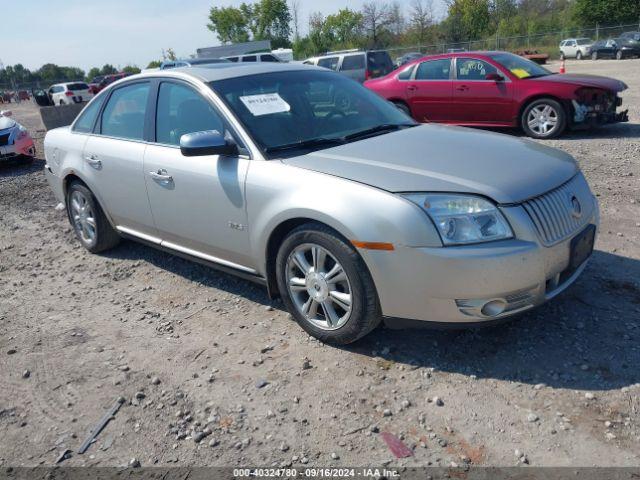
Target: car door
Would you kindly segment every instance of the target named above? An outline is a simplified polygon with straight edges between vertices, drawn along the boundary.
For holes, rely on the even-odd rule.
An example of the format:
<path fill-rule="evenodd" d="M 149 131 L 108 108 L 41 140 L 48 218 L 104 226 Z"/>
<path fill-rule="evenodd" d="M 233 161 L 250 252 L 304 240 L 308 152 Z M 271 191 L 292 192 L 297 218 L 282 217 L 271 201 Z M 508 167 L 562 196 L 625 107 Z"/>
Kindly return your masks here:
<path fill-rule="evenodd" d="M 510 79 L 495 66 L 482 59 L 459 57 L 455 59 L 453 87 L 452 118 L 454 122 L 464 124 L 506 124 L 512 122 L 514 113 L 513 92 L 513 85 Z M 490 74 L 496 74 L 501 77 L 501 81 L 485 78 Z"/>
<path fill-rule="evenodd" d="M 421 122 L 447 122 L 451 120 L 452 85 L 451 74 L 451 58 L 425 60 L 418 65 L 411 79 L 406 81 L 407 99 L 415 119 Z"/>
<path fill-rule="evenodd" d="M 150 81 L 139 81 L 120 86 L 112 91 L 100 114 L 94 134 L 89 136 L 84 148 L 83 157 L 83 176 L 120 231 L 141 236 L 157 237 L 147 196 L 143 168 L 143 162 L 145 147 L 145 128 L 150 99 Z"/>
<path fill-rule="evenodd" d="M 365 80 L 365 53 L 358 53 L 360 54 L 347 55 L 343 56 L 339 69 L 340 73 L 361 83 Z"/>
<path fill-rule="evenodd" d="M 575 57 L 577 53 L 577 44 L 575 40 L 571 40 L 566 43 L 565 50 L 565 56 L 568 57 Z"/>
<path fill-rule="evenodd" d="M 157 97 L 154 140 L 147 148 L 144 158 L 144 169 L 148 196 L 156 226 L 163 245 L 188 254 L 220 263 L 229 262 L 242 265 L 252 262 L 247 259 L 249 243 L 245 204 L 244 184 L 250 160 L 247 156 L 231 156 L 211 155 L 186 157 L 182 154 L 179 146 L 181 135 L 208 130 L 215 130 L 229 137 L 238 138 L 233 132 L 225 118 L 213 104 L 191 85 L 176 80 L 159 82 Z"/>

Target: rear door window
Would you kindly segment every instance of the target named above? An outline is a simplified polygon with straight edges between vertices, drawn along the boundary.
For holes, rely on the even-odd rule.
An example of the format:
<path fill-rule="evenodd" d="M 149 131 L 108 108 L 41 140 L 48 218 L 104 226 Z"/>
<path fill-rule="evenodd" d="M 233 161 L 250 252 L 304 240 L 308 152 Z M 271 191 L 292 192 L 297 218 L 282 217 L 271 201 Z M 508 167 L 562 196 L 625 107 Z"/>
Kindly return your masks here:
<path fill-rule="evenodd" d="M 436 60 L 426 61 L 419 64 L 415 77 L 416 80 L 450 80 L 451 63 L 450 59 L 440 59 Z"/>
<path fill-rule="evenodd" d="M 257 56 L 253 55 L 249 56 L 242 57 L 242 62 L 257 62 Z"/>
<path fill-rule="evenodd" d="M 337 57 L 328 57 L 319 59 L 317 65 L 320 67 L 328 68 L 332 70 L 337 70 L 338 63 L 339 61 L 339 57 L 335 56 Z"/>
<path fill-rule="evenodd" d="M 274 56 L 270 54 L 264 54 L 266 55 L 261 55 L 260 58 L 261 62 L 278 62 L 278 59 Z"/>
<path fill-rule="evenodd" d="M 139 83 L 118 88 L 113 92 L 102 114 L 101 131 L 103 135 L 127 139 L 142 140 L 144 135 L 144 128 L 148 96 L 150 87 L 149 83 Z"/>
<path fill-rule="evenodd" d="M 363 53 L 358 55 L 350 55 L 343 58 L 342 64 L 340 70 L 343 71 L 364 70 L 365 66 L 365 58 Z"/>
<path fill-rule="evenodd" d="M 97 98 L 88 105 L 82 112 L 73 127 L 73 132 L 84 133 L 90 133 L 93 131 L 96 120 L 101 107 L 104 101 L 105 95 Z"/>

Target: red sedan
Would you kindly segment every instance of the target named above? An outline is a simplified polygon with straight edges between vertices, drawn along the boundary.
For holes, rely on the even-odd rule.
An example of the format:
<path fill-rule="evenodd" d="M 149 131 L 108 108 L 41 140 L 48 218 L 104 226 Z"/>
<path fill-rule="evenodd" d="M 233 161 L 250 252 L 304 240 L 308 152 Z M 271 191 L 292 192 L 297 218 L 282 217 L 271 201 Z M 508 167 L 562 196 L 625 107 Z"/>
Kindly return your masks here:
<path fill-rule="evenodd" d="M 608 123 L 628 121 L 627 111 L 615 112 L 623 100 L 617 95 L 628 87 L 622 82 L 611 78 L 587 75 L 556 74 L 529 60 L 507 52 L 465 52 L 424 57 L 414 61 L 383 77 L 365 82 L 365 86 L 392 102 L 420 122 L 434 122 L 470 126 L 522 128 L 528 136 L 536 138 L 550 138 L 558 136 L 567 128 L 576 128 Z"/>

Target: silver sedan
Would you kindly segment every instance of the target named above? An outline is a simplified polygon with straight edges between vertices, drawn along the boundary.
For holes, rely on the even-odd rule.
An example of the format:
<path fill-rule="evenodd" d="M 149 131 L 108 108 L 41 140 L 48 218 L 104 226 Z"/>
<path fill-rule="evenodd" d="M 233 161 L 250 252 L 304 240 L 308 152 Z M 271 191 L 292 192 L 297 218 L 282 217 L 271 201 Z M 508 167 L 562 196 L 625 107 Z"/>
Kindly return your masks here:
<path fill-rule="evenodd" d="M 497 134 L 439 125 L 418 125 L 399 110 L 355 82 L 327 70 L 303 65 L 219 65 L 206 68 L 188 68 L 145 73 L 118 81 L 94 98 L 70 127 L 49 131 L 45 140 L 46 176 L 57 197 L 66 204 L 68 216 L 82 245 L 93 253 L 114 247 L 122 236 L 135 239 L 264 284 L 272 297 L 279 296 L 298 323 L 309 333 L 325 342 L 350 343 L 370 332 L 383 320 L 393 326 L 430 321 L 466 325 L 496 320 L 536 307 L 566 289 L 582 272 L 593 248 L 599 218 L 598 205 L 572 156 L 530 141 Z"/>

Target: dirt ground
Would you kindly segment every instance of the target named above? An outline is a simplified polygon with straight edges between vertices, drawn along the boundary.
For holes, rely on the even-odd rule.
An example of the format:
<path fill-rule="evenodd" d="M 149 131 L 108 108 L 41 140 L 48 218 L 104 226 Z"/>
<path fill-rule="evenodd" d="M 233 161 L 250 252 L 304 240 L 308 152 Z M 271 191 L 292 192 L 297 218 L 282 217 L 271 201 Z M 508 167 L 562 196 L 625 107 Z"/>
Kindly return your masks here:
<path fill-rule="evenodd" d="M 580 280 L 557 300 L 515 321 L 495 328 L 457 331 L 377 331 L 349 348 L 328 347 L 308 337 L 262 289 L 244 281 L 129 241 L 105 255 L 91 255 L 80 247 L 44 180 L 42 154 L 31 167 L 0 167 L 0 466 L 52 465 L 67 448 L 74 452 L 62 465 L 124 466 L 135 458 L 143 465 L 304 466 L 459 465 L 640 466 L 640 60 L 567 62 L 567 71 L 615 76 L 630 85 L 623 98 L 630 111 L 630 122 L 543 142 L 574 154 L 599 198 L 602 211 L 602 226 L 594 257 Z M 76 453 L 86 435 L 120 395 L 127 401 L 83 456 Z M 41 155 L 44 132 L 33 104 L 11 105 L 16 119 L 24 123 L 36 138 Z M 392 432 L 414 451 L 412 458 L 395 459 L 378 432 Z"/>

